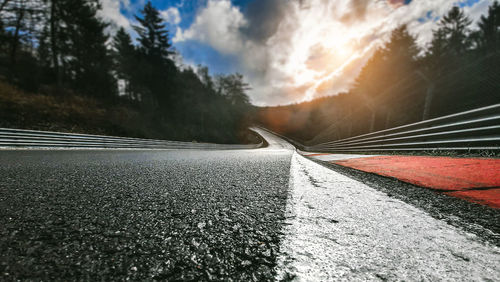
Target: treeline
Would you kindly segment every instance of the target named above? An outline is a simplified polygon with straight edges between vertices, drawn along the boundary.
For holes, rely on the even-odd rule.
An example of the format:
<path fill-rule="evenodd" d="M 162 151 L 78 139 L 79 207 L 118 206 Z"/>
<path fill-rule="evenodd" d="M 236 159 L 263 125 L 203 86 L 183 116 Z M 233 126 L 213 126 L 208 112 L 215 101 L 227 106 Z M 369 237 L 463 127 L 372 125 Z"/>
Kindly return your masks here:
<path fill-rule="evenodd" d="M 158 132 L 157 136 L 188 141 L 236 142 L 240 130 L 244 127 L 243 118 L 250 105 L 247 94 L 248 86 L 239 74 L 211 77 L 206 67 L 199 66 L 196 70 L 185 66 L 176 65 L 168 31 L 158 11 L 149 1 L 136 16 L 137 26 L 133 26 L 138 38 L 134 38 L 122 27 L 112 37 L 109 33 L 110 25 L 98 16 L 101 6 L 98 0 L 0 0 L 0 78 L 26 91 L 65 98 L 76 95 L 99 101 L 104 107 L 121 104 L 141 114 L 141 120 L 147 121 L 147 127 L 154 126 Z"/>
<path fill-rule="evenodd" d="M 460 7 L 454 7 L 439 20 L 431 42 L 425 49 L 420 49 L 416 42 L 416 38 L 409 33 L 406 26 L 401 26 L 393 31 L 390 38 L 385 45 L 377 50 L 363 68 L 348 92 L 303 103 L 285 106 L 262 108 L 258 120 L 266 126 L 279 132 L 311 144 L 340 139 L 445 115 L 500 102 L 500 5 L 496 0 L 480 19 L 477 26 L 472 26 L 471 21 Z"/>

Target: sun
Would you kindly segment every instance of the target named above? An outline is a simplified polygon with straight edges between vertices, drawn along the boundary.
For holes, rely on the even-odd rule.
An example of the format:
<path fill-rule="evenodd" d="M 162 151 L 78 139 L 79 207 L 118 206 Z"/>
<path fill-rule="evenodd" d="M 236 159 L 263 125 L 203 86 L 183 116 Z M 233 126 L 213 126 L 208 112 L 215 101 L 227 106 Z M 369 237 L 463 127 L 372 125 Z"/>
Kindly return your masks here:
<path fill-rule="evenodd" d="M 293 45 L 293 49 L 287 63 L 284 67 L 284 71 L 292 77 L 295 86 L 299 87 L 303 85 L 314 83 L 323 77 L 333 72 L 344 64 L 355 52 L 351 43 L 352 38 L 339 30 L 331 29 L 331 26 L 319 26 L 298 36 Z"/>

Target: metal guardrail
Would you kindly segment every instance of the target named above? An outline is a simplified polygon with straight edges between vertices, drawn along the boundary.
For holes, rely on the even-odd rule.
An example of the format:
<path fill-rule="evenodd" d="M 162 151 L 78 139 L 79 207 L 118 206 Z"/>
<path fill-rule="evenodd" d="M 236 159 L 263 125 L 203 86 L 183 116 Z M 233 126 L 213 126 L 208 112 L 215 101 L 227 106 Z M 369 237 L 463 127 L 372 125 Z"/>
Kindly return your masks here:
<path fill-rule="evenodd" d="M 397 127 L 335 141 L 331 141 L 314 145 L 305 145 L 287 137 L 271 132 L 285 139 L 300 149 L 307 151 L 331 152 L 410 151 L 452 150 L 458 151 L 487 150 L 500 151 L 500 103 L 489 106 Z M 242 145 L 184 142 L 120 137 L 27 130 L 0 128 L 0 147 L 67 147 L 90 148 L 142 148 L 165 149 L 251 149 L 263 146 L 263 142 L 256 144 Z"/>
<path fill-rule="evenodd" d="M 243 145 L 237 144 L 223 144 L 205 143 L 185 142 L 122 137 L 67 133 L 44 131 L 0 128 L 0 147 L 24 147 L 49 148 L 53 147 L 76 148 L 128 148 L 167 149 L 218 149 L 222 150 L 229 149 L 252 149 L 261 147 L 264 143 Z"/>
<path fill-rule="evenodd" d="M 308 151 L 329 152 L 350 152 L 391 151 L 421 151 L 444 150 L 464 151 L 481 150 L 487 150 L 500 151 L 500 104 L 497 104 L 480 108 L 406 125 L 348 138 L 307 146 L 298 143 L 300 149 Z"/>

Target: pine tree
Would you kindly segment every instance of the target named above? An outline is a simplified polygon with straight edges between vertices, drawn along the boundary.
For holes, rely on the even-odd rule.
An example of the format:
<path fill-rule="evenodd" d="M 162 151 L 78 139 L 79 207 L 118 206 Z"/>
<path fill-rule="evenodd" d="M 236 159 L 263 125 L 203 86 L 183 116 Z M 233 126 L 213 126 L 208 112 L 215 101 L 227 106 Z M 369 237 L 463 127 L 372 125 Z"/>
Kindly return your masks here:
<path fill-rule="evenodd" d="M 47 32 L 44 39 L 48 41 L 47 48 L 50 52 L 50 56 L 51 66 L 53 70 L 54 79 L 59 87 L 62 87 L 64 80 L 64 60 L 65 56 L 61 53 L 61 49 L 65 49 L 63 47 L 66 35 L 62 29 L 63 24 L 62 21 L 62 15 L 63 9 L 62 5 L 65 1 L 57 0 L 44 0 L 44 1 L 48 7 L 47 16 L 48 17 L 46 27 Z"/>
<path fill-rule="evenodd" d="M 422 61 L 422 66 L 426 73 L 430 76 L 438 77 L 466 63 L 469 58 L 468 53 L 472 46 L 471 33 L 469 28 L 471 21 L 460 8 L 455 6 L 438 22 L 438 28 L 433 31 L 433 37 Z"/>
<path fill-rule="evenodd" d="M 51 57 L 49 37 L 49 29 L 48 25 L 45 25 L 42 30 L 38 39 L 39 44 L 37 50 L 37 56 L 39 67 L 45 82 L 49 82 L 50 79 L 48 79 L 51 67 Z"/>
<path fill-rule="evenodd" d="M 243 81 L 243 75 L 238 73 L 225 76 L 218 76 L 218 92 L 225 97 L 229 101 L 231 105 L 242 106 L 246 106 L 250 104 L 248 95 L 246 93 L 250 88 L 248 84 Z"/>
<path fill-rule="evenodd" d="M 407 27 L 404 25 L 395 29 L 392 33 L 389 41 L 381 48 L 377 50 L 363 68 L 360 74 L 356 80 L 355 87 L 357 93 L 367 96 L 373 97 L 382 93 L 397 82 L 403 79 L 410 74 L 414 72 L 416 59 L 419 52 L 415 38 L 408 32 Z"/>
<path fill-rule="evenodd" d="M 437 62 L 440 58 L 444 57 L 447 51 L 447 46 L 446 37 L 444 31 L 445 30 L 439 29 L 434 31 L 433 32 L 433 36 L 429 47 L 427 51 L 427 56 L 432 57 L 432 61 Z"/>
<path fill-rule="evenodd" d="M 0 3 L 0 13 L 4 10 L 7 5 L 8 4 L 10 4 L 8 3 L 12 1 L 10 0 L 2 0 Z"/>
<path fill-rule="evenodd" d="M 361 110 L 365 116 L 366 124 L 355 130 L 359 132 L 373 131 L 387 123 L 389 112 L 395 112 L 403 108 L 403 104 L 410 100 L 413 104 L 414 99 L 401 99 L 400 96 L 406 94 L 400 88 L 414 73 L 416 69 L 416 63 L 419 50 L 416 43 L 416 39 L 408 32 L 407 27 L 404 25 L 394 29 L 389 40 L 382 48 L 377 50 L 363 68 L 356 79 L 352 92 L 353 96 L 352 99 L 356 100 L 354 107 Z"/>
<path fill-rule="evenodd" d="M 169 57 L 172 53 L 167 30 L 163 22 L 157 9 L 148 1 L 140 12 L 141 16 L 135 16 L 140 25 L 134 27 L 139 36 L 138 41 L 139 58 L 137 65 L 141 70 L 136 76 L 141 89 L 141 95 L 148 108 L 158 109 L 160 107 L 164 110 L 173 108 L 174 99 L 172 96 L 175 89 L 175 83 L 174 78 L 178 72 L 176 66 Z"/>
<path fill-rule="evenodd" d="M 3 37 L 2 43 L 7 45 L 8 45 L 8 51 L 4 53 L 8 55 L 11 64 L 15 64 L 21 51 L 32 52 L 33 41 L 37 38 L 38 31 L 35 27 L 43 11 L 42 3 L 37 0 L 5 0 L 0 3 L 0 26 Z"/>
<path fill-rule="evenodd" d="M 478 24 L 479 29 L 478 34 L 478 44 L 479 49 L 489 52 L 500 50 L 500 5 L 498 1 L 494 1 L 492 5 L 488 8 L 488 16 L 482 15 Z"/>
<path fill-rule="evenodd" d="M 170 51 L 171 45 L 169 42 L 168 32 L 158 11 L 155 7 L 154 8 L 149 0 L 141 11 L 142 18 L 138 16 L 135 16 L 136 20 L 140 23 L 140 26 L 133 26 L 139 36 L 138 42 L 139 41 L 141 50 L 151 59 L 161 59 L 166 60 L 172 52 Z"/>
<path fill-rule="evenodd" d="M 438 30 L 437 32 L 443 41 L 445 48 L 453 55 L 458 55 L 462 54 L 470 48 L 471 43 L 468 37 L 470 31 L 469 27 L 472 22 L 459 7 L 455 6 L 438 22 Z"/>
<path fill-rule="evenodd" d="M 35 43 L 38 33 L 36 26 L 36 21 L 39 21 L 44 8 L 39 0 L 13 0 L 7 1 L 3 0 L 0 4 L 0 70 L 4 70 L 7 72 L 0 74 L 20 86 L 29 90 L 36 90 L 37 86 L 37 63 L 34 50 Z"/>
<path fill-rule="evenodd" d="M 209 73 L 208 67 L 200 65 L 198 65 L 197 71 L 197 75 L 198 75 L 201 81 L 209 90 L 213 90 L 214 88 L 214 83 Z"/>
<path fill-rule="evenodd" d="M 20 35 L 24 28 L 25 29 L 24 19 L 27 13 L 26 8 L 27 10 L 26 4 L 27 4 L 25 0 L 21 0 L 17 1 L 11 1 L 11 3 L 14 3 L 13 8 L 11 12 L 15 13 L 15 17 L 12 26 L 14 30 L 12 33 L 11 42 L 11 47 L 10 54 L 11 62 L 14 66 L 15 62 L 16 64 L 17 54 L 20 44 Z"/>
<path fill-rule="evenodd" d="M 108 38 L 104 31 L 108 24 L 97 18 L 97 12 L 100 8 L 98 0 L 73 0 L 71 1 L 64 1 L 63 8 L 63 20 L 65 24 L 64 32 L 67 39 L 64 51 L 67 61 L 67 72 L 70 77 L 71 83 L 75 89 L 83 94 L 109 100 L 113 98 L 116 90 L 115 83 L 111 72 L 112 60 L 106 45 Z"/>
<path fill-rule="evenodd" d="M 118 30 L 113 39 L 113 47 L 114 51 L 113 55 L 114 59 L 114 65 L 116 73 L 119 79 L 123 80 L 125 94 L 131 99 L 138 100 L 139 98 L 134 90 L 134 74 L 137 70 L 135 68 L 135 59 L 136 51 L 130 36 L 123 27 Z"/>
<path fill-rule="evenodd" d="M 415 37 L 409 33 L 406 25 L 402 25 L 397 28 L 391 33 L 391 37 L 388 43 L 385 44 L 384 48 L 388 54 L 392 57 L 405 58 L 406 61 L 413 61 L 417 56 L 419 52 Z"/>

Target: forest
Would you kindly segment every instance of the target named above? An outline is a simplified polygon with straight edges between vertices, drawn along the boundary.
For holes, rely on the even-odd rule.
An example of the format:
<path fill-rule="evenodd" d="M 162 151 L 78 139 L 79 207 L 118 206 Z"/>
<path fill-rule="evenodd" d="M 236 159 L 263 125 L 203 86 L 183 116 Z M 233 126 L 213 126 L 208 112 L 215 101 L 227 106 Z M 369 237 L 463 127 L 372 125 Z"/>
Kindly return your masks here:
<path fill-rule="evenodd" d="M 408 28 L 403 25 L 394 30 L 385 45 L 376 50 L 358 75 L 349 91 L 297 104 L 282 106 L 261 108 L 255 121 L 264 126 L 308 145 L 312 145 L 385 129 L 494 104 L 500 103 L 500 6 L 497 0 L 490 5 L 487 13 L 481 17 L 477 25 L 473 25 L 471 20 L 461 8 L 454 7 L 438 21 L 432 40 L 425 48 L 420 48 L 416 42 L 416 37 L 409 33 Z"/>
<path fill-rule="evenodd" d="M 175 51 L 171 45 L 169 33 L 157 9 L 148 1 L 136 16 L 135 39 L 123 28 L 111 33 L 109 24 L 97 16 L 101 7 L 98 0 L 0 0 L 0 127 L 10 127 L 118 135 L 125 136 L 225 143 L 241 142 L 246 136 L 245 114 L 251 107 L 247 94 L 248 86 L 240 74 L 210 76 L 207 67 L 199 66 L 194 68 L 174 63 Z"/>

